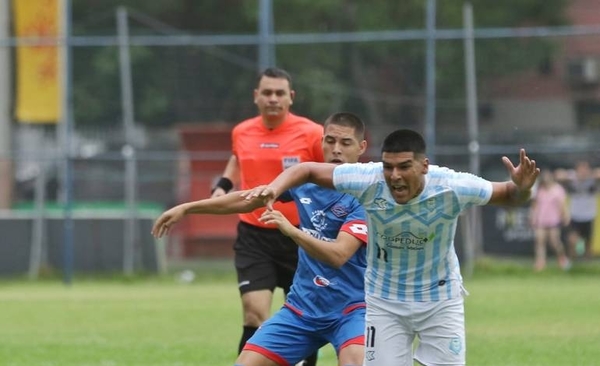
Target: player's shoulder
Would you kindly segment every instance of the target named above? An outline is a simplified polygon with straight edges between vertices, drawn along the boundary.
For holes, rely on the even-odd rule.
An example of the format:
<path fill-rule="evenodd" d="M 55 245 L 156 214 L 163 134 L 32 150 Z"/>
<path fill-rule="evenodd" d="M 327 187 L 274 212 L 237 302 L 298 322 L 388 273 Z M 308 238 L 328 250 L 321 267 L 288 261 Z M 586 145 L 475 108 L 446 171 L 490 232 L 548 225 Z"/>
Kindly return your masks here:
<path fill-rule="evenodd" d="M 357 198 L 352 195 L 328 188 L 325 188 L 313 183 L 305 183 L 290 190 L 290 193 L 297 198 L 300 199 L 304 198 L 308 202 L 307 198 L 330 205 L 333 205 L 334 214 L 339 215 L 345 211 L 347 213 L 358 211 L 364 211 Z"/>
<path fill-rule="evenodd" d="M 261 116 L 254 116 L 256 117 L 249 118 L 242 121 L 235 125 L 232 131 L 233 134 L 238 133 L 246 131 L 252 129 L 260 127 L 262 122 Z"/>
<path fill-rule="evenodd" d="M 490 181 L 479 176 L 469 172 L 459 171 L 447 167 L 432 165 L 430 164 L 427 176 L 428 187 L 432 188 L 437 191 L 442 187 L 445 189 L 449 189 L 460 195 L 467 195 L 480 194 L 476 193 L 481 189 L 485 189 L 491 191 L 493 187 Z"/>
<path fill-rule="evenodd" d="M 431 178 L 444 179 L 454 179 L 460 177 L 463 179 L 467 178 L 471 176 L 475 177 L 470 173 L 460 172 L 448 167 L 436 165 L 429 165 L 428 170 L 428 174 Z"/>
<path fill-rule="evenodd" d="M 370 161 L 372 162 L 367 162 L 347 163 L 336 166 L 334 170 L 334 174 L 353 174 L 357 172 L 362 172 L 366 174 L 374 173 L 383 170 L 383 162 L 374 162 Z"/>

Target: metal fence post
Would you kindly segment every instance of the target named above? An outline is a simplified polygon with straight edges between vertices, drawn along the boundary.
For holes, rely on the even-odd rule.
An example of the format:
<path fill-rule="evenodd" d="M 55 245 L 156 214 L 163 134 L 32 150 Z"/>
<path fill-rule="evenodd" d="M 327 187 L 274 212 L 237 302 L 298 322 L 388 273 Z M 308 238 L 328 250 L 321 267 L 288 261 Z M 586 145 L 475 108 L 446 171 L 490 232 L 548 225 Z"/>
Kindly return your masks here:
<path fill-rule="evenodd" d="M 127 217 L 125 221 L 124 232 L 124 246 L 123 267 L 125 275 L 132 275 L 135 267 L 135 247 L 137 239 L 136 235 L 137 217 L 136 203 L 137 197 L 137 181 L 135 153 L 135 149 L 133 141 L 134 127 L 134 107 L 130 53 L 128 18 L 126 7 L 119 7 L 117 10 L 117 30 L 119 42 L 119 57 L 121 92 L 121 99 L 123 111 L 123 124 L 125 136 L 125 145 L 123 146 L 122 153 L 125 160 L 125 199 L 127 207 Z"/>

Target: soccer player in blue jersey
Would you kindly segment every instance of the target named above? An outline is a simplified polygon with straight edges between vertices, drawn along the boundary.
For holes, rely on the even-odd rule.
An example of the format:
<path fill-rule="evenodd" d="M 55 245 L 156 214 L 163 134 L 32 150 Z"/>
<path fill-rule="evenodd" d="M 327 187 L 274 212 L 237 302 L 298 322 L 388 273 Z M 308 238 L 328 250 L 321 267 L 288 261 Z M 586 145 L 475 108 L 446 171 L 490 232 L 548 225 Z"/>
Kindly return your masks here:
<path fill-rule="evenodd" d="M 356 196 L 367 212 L 369 231 L 365 285 L 367 308 L 365 338 L 365 366 L 413 366 L 413 359 L 426 366 L 465 364 L 465 328 L 462 278 L 454 245 L 454 238 L 458 217 L 462 211 L 474 205 L 496 204 L 503 205 L 519 205 L 529 199 L 531 191 L 540 171 L 521 148 L 519 165 L 515 167 L 507 157 L 501 158 L 512 180 L 503 182 L 492 182 L 477 176 L 430 164 L 426 154 L 426 146 L 423 137 L 415 131 L 404 129 L 393 132 L 386 137 L 382 147 L 382 162 L 335 165 L 324 163 L 302 163 L 282 172 L 268 187 L 258 187 L 245 193 L 247 199 L 264 198 L 268 207 L 276 196 L 294 186 L 310 182 Z M 420 341 L 414 353 L 412 346 L 416 336 Z"/>
<path fill-rule="evenodd" d="M 299 259 L 292 286 L 281 309 L 263 324 L 247 342 L 235 363 L 240 366 L 281 366 L 294 365 L 326 344 L 331 343 L 337 352 L 339 365 L 348 366 L 361 366 L 364 358 L 364 331 L 365 327 L 364 276 L 366 265 L 366 251 L 367 229 L 365 211 L 353 196 L 308 183 L 288 191 L 279 199 L 295 201 L 300 217 L 300 228 L 293 226 L 280 211 L 266 210 L 260 219 L 265 223 L 274 225 L 299 245 Z M 322 146 L 326 162 L 335 164 L 355 163 L 366 148 L 364 125 L 360 118 L 350 113 L 335 113 L 325 121 Z M 263 199 L 247 200 L 237 191 L 223 196 L 182 204 L 163 213 L 156 221 L 152 230 L 153 235 L 159 237 L 168 233 L 170 227 L 187 214 L 227 214 L 251 211 L 264 205 Z"/>

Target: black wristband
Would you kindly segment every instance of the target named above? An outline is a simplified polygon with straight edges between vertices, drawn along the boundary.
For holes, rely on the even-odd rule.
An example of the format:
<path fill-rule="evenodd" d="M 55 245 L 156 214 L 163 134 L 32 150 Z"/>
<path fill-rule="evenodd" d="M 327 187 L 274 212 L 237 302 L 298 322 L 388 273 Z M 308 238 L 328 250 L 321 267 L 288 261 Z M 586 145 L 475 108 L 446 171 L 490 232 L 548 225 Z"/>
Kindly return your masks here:
<path fill-rule="evenodd" d="M 233 184 L 231 180 L 225 177 L 221 177 L 214 187 L 212 188 L 211 193 L 212 195 L 217 188 L 221 188 L 222 189 L 227 193 L 233 188 Z"/>

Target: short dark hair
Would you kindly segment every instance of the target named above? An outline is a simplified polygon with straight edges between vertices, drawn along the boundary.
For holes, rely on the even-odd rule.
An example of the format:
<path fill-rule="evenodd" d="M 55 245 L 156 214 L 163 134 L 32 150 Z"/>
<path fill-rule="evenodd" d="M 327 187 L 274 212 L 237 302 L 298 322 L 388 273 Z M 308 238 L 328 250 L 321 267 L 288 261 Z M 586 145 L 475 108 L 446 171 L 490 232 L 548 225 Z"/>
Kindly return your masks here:
<path fill-rule="evenodd" d="M 405 152 L 412 152 L 416 155 L 419 154 L 424 155 L 426 152 L 426 144 L 421 134 L 413 130 L 407 129 L 400 129 L 389 134 L 384 140 L 382 147 L 382 152 L 394 153 Z"/>
<path fill-rule="evenodd" d="M 355 114 L 348 112 L 339 112 L 331 115 L 327 118 L 324 124 L 325 129 L 330 124 L 348 127 L 352 127 L 355 131 L 355 135 L 359 141 L 364 140 L 365 132 L 365 125 L 361 118 Z"/>
<path fill-rule="evenodd" d="M 269 67 L 259 74 L 257 78 L 257 85 L 259 84 L 261 79 L 264 77 L 277 78 L 281 79 L 285 79 L 288 81 L 290 89 L 292 89 L 292 79 L 290 74 L 285 70 L 280 68 L 274 67 Z"/>

